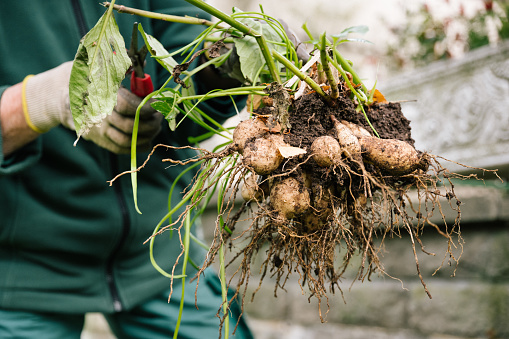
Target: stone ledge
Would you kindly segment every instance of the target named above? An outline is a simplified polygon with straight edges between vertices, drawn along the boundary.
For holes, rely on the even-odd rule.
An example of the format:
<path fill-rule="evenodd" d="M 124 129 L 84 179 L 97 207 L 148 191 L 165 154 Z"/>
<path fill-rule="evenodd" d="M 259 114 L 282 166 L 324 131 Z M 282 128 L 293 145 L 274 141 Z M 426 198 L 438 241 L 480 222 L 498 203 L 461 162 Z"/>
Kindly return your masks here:
<path fill-rule="evenodd" d="M 279 316 L 273 314 L 267 315 L 256 310 L 256 303 L 246 309 L 250 319 L 256 319 L 270 325 L 273 331 L 279 333 L 277 328 L 284 328 L 289 324 L 300 324 L 304 333 L 326 333 L 343 326 L 362 327 L 365 331 L 365 337 L 372 337 L 366 334 L 372 329 L 377 328 L 380 333 L 413 333 L 409 338 L 430 338 L 439 335 L 458 335 L 468 337 L 484 337 L 490 330 L 502 337 L 509 337 L 509 324 L 505 318 L 509 311 L 509 284 L 474 283 L 466 281 L 435 279 L 428 282 L 428 287 L 434 297 L 430 301 L 419 282 L 405 284 L 405 290 L 398 281 L 373 282 L 354 285 L 351 290 L 345 292 L 345 304 L 340 294 L 328 297 L 331 309 L 326 319 L 327 324 L 321 324 L 318 313 L 316 300 L 307 301 L 307 296 L 301 295 L 297 288 L 288 288 L 288 292 L 291 296 L 286 297 L 287 311 Z M 280 308 L 274 304 L 279 302 L 275 298 L 270 305 L 265 305 L 265 309 L 272 307 Z M 273 338 L 266 333 L 264 338 Z M 279 324 L 273 324 L 277 320 Z"/>
<path fill-rule="evenodd" d="M 312 326 L 304 326 L 295 322 L 275 321 L 250 318 L 249 323 L 253 330 L 256 339 L 312 339 L 335 338 L 362 339 L 370 338 L 371 339 L 467 339 L 467 337 L 450 335 L 438 333 L 424 334 L 417 331 L 406 329 L 389 329 L 382 327 L 346 325 L 326 323 L 324 324 L 316 324 Z M 468 337 L 468 339 L 486 339 L 485 335 L 478 337 Z"/>

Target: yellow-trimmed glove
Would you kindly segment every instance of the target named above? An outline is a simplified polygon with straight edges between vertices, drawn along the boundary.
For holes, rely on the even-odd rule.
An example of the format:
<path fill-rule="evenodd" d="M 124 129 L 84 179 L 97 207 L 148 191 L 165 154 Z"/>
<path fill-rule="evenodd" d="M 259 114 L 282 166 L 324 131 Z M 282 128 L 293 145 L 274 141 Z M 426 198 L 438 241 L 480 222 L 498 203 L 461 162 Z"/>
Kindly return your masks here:
<path fill-rule="evenodd" d="M 75 130 L 69 102 L 69 81 L 72 65 L 70 61 L 45 72 L 32 76 L 27 76 L 23 82 L 22 100 L 25 119 L 30 128 L 39 133 L 43 133 L 60 124 L 70 129 Z M 124 88 L 120 88 L 117 97 L 117 103 L 113 111 L 100 125 L 93 128 L 82 137 L 91 141 L 99 146 L 117 154 L 130 152 L 132 132 L 136 110 L 142 99 L 133 94 Z M 137 142 L 138 150 L 145 151 L 150 149 L 152 139 L 160 132 L 162 115 L 156 111 L 148 103 L 141 108 Z"/>

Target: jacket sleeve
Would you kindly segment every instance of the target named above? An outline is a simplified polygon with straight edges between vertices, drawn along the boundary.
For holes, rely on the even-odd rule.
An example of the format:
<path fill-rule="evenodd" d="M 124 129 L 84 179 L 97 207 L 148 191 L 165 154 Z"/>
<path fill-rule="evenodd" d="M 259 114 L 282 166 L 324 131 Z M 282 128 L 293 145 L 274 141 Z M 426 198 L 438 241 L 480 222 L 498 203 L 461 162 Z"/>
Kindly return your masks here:
<path fill-rule="evenodd" d="M 207 28 L 201 25 L 179 24 L 175 23 L 170 25 L 166 22 L 159 20 L 153 20 L 153 28 L 154 36 L 164 45 L 168 51 L 174 51 L 188 44 L 196 38 L 196 37 Z M 236 114 L 236 109 L 230 97 L 211 99 L 200 103 L 198 107 L 217 122 L 222 123 L 228 118 Z M 156 12 L 181 16 L 190 16 L 210 20 L 211 16 L 207 13 L 183 0 L 153 2 L 162 6 L 152 9 Z M 173 139 L 180 144 L 187 144 L 187 136 L 195 136 L 207 132 L 189 119 L 186 119 L 173 134 Z M 242 96 L 234 99 L 239 110 L 245 106 L 246 97 Z M 166 80 L 170 75 L 161 67 L 158 74 L 158 79 Z M 198 94 L 205 94 L 205 90 L 200 84 L 195 82 L 195 88 Z M 197 60 L 192 64 L 191 69 L 197 66 Z M 176 61 L 180 63 L 183 58 L 176 58 Z M 173 5 L 170 8 L 168 2 Z M 169 85 L 173 87 L 174 83 Z"/>
<path fill-rule="evenodd" d="M 0 122 L 0 176 L 7 175 L 17 172 L 32 165 L 38 161 L 41 155 L 41 141 L 39 137 L 37 139 L 20 148 L 20 149 L 6 157 L 3 153 L 3 141 L 1 125 L 1 119 Z M 10 86 L 0 86 L 0 101 L 4 91 Z"/>

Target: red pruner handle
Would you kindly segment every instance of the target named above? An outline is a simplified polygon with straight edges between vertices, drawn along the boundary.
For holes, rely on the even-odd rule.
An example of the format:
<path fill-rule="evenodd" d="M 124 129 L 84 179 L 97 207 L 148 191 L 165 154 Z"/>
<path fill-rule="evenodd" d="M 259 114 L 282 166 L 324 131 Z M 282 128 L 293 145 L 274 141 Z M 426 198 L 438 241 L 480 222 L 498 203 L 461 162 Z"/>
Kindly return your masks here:
<path fill-rule="evenodd" d="M 131 92 L 138 96 L 142 98 L 153 92 L 154 90 L 153 84 L 150 75 L 146 74 L 145 73 L 143 78 L 137 77 L 135 76 L 135 72 L 132 72 L 130 86 L 131 84 Z"/>

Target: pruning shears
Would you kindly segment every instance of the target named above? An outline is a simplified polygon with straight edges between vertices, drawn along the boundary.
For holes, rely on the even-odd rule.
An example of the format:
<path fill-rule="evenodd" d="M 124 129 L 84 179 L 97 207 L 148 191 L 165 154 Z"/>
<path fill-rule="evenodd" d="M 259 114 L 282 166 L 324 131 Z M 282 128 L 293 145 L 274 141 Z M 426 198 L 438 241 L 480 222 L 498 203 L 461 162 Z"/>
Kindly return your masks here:
<path fill-rule="evenodd" d="M 134 22 L 133 28 L 131 42 L 129 50 L 127 52 L 132 62 L 132 69 L 130 85 L 131 89 L 131 92 L 140 97 L 144 97 L 153 92 L 154 88 L 150 75 L 144 73 L 144 64 L 148 51 L 148 47 L 144 44 L 138 51 L 138 32 L 137 27 L 138 23 Z"/>

